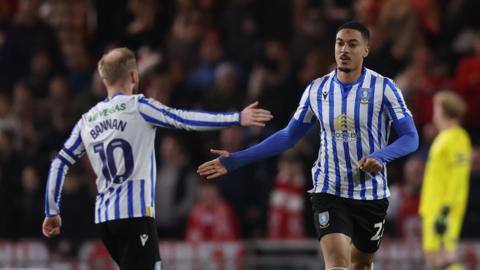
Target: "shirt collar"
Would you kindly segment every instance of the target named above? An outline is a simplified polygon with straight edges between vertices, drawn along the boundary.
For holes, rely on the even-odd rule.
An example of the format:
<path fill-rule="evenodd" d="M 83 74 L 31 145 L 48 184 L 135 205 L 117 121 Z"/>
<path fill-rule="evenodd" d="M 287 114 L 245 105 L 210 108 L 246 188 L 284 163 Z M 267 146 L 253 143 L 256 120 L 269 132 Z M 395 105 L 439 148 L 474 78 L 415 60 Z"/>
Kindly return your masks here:
<path fill-rule="evenodd" d="M 104 100 L 104 102 L 110 102 L 108 101 L 112 100 L 117 96 L 126 95 L 122 92 L 118 92 L 114 94 L 110 100 L 108 97 L 108 95 Z"/>
<path fill-rule="evenodd" d="M 350 83 L 344 83 L 339 80 L 338 81 L 337 74 L 337 68 L 335 68 L 334 73 L 334 81 L 342 86 L 346 88 L 348 88 L 352 87 L 352 86 L 357 84 L 361 85 L 363 82 L 366 72 L 366 68 L 364 67 L 362 67 L 362 71 L 361 75 L 357 80 L 357 81 Z"/>

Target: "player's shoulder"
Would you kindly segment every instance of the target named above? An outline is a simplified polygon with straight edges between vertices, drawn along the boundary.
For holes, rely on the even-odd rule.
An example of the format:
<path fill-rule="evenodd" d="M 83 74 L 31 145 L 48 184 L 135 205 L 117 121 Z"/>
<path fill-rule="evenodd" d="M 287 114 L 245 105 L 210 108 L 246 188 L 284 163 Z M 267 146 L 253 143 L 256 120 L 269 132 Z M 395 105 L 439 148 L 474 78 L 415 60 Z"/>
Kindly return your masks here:
<path fill-rule="evenodd" d="M 312 85 L 315 84 L 320 84 L 324 82 L 325 81 L 327 81 L 335 76 L 335 71 L 331 71 L 331 72 L 324 75 L 320 77 L 315 78 L 317 79 L 312 80 Z"/>
<path fill-rule="evenodd" d="M 387 80 L 391 82 L 393 82 L 393 80 L 392 79 L 377 72 L 371 69 L 367 68 L 365 68 L 366 75 L 371 75 L 369 76 L 376 77 L 378 81 L 380 79 L 384 80 Z"/>
<path fill-rule="evenodd" d="M 387 76 L 385 76 L 373 70 L 366 68 L 365 67 L 366 73 L 372 77 L 375 77 L 377 82 L 380 82 L 388 86 L 393 90 L 398 89 L 398 86 L 396 82 L 391 78 Z"/>
<path fill-rule="evenodd" d="M 315 89 L 319 88 L 322 84 L 326 86 L 326 82 L 334 76 L 334 71 L 331 72 L 326 74 L 320 77 L 318 77 L 314 79 L 310 82 L 309 86 L 307 86 L 307 90 L 310 89 Z"/>
<path fill-rule="evenodd" d="M 465 135 L 460 129 L 454 128 L 456 129 L 449 129 L 441 131 L 434 140 L 433 144 L 432 145 L 432 149 L 444 149 L 446 150 L 457 147 L 465 141 Z"/>
<path fill-rule="evenodd" d="M 458 146 L 460 144 L 466 145 L 470 145 L 471 144 L 470 139 L 470 137 L 468 133 L 464 128 L 459 126 L 451 129 L 444 132 L 444 135 L 446 142 L 452 145 Z"/>
<path fill-rule="evenodd" d="M 136 103 L 141 99 L 145 97 L 141 94 L 127 95 L 123 95 L 114 96 L 114 98 L 110 100 L 106 97 L 104 100 L 100 101 L 83 114 L 81 119 L 84 123 L 89 122 L 95 122 L 95 120 L 103 116 L 107 116 L 113 113 L 125 111 L 132 110 L 136 109 Z"/>

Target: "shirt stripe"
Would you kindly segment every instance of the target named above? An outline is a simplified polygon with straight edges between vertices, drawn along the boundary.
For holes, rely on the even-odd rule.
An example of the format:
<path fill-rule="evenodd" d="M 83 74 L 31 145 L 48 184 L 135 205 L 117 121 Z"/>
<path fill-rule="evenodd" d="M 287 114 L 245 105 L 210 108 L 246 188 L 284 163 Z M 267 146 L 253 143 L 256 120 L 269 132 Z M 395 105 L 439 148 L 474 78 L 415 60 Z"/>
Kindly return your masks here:
<path fill-rule="evenodd" d="M 115 219 L 119 219 L 120 217 L 120 199 L 122 188 L 122 187 L 120 184 L 115 192 Z"/>
<path fill-rule="evenodd" d="M 140 203 L 142 216 L 145 216 L 146 214 L 145 196 L 145 180 L 141 179 L 143 180 L 140 180 Z"/>
<path fill-rule="evenodd" d="M 357 134 L 356 140 L 357 160 L 360 160 L 363 156 L 362 141 L 360 125 L 360 94 L 362 94 L 361 89 L 357 89 L 355 97 L 354 115 L 355 129 L 355 130 Z M 364 172 L 360 171 L 359 170 L 360 184 L 361 185 L 360 198 L 365 201 L 365 195 L 366 191 L 365 186 L 366 185 L 365 180 L 365 176 Z"/>
<path fill-rule="evenodd" d="M 100 196 L 100 200 L 99 201 L 97 200 L 98 201 L 97 212 L 97 217 L 99 222 L 102 222 L 106 220 L 102 219 L 101 215 L 101 211 L 104 200 L 104 194 L 102 193 L 98 196 Z"/>
<path fill-rule="evenodd" d="M 155 156 L 153 151 L 152 150 L 150 161 L 150 170 L 151 188 L 150 187 L 151 195 L 151 204 L 152 210 L 154 207 L 155 197 L 156 179 L 154 175 L 155 161 Z"/>
<path fill-rule="evenodd" d="M 374 104 L 376 91 L 375 89 L 376 81 L 377 77 L 372 75 L 371 81 L 370 88 L 372 92 L 371 102 L 368 103 L 368 118 L 367 122 L 368 134 L 368 143 L 369 149 L 368 154 L 372 153 L 375 148 L 374 145 L 374 140 L 372 127 L 373 115 Z M 372 193 L 373 199 L 377 199 L 377 181 L 376 176 L 371 176 L 372 188 Z M 364 176 L 365 178 L 365 173 Z"/>
<path fill-rule="evenodd" d="M 353 198 L 353 182 L 352 173 L 351 160 L 349 146 L 349 142 L 344 140 L 343 144 L 345 161 L 346 166 L 347 170 L 348 188 L 348 198 Z M 346 89 L 342 87 L 341 86 L 342 95 L 342 99 L 341 108 L 342 114 L 347 114 L 347 100 L 349 92 L 353 90 L 351 89 Z"/>
<path fill-rule="evenodd" d="M 340 196 L 341 182 L 339 164 L 336 141 L 335 140 L 335 135 L 333 135 L 331 139 L 332 143 L 333 154 L 335 170 L 335 194 L 336 196 Z M 330 87 L 328 92 L 329 106 L 329 118 L 330 132 L 331 134 L 334 130 L 334 122 L 333 124 L 334 118 L 334 85 L 333 81 L 334 80 L 330 81 Z"/>
<path fill-rule="evenodd" d="M 133 181 L 131 180 L 128 181 L 127 190 L 128 188 L 127 194 L 128 198 L 127 203 L 128 213 L 128 217 L 130 218 L 134 216 L 133 205 Z"/>

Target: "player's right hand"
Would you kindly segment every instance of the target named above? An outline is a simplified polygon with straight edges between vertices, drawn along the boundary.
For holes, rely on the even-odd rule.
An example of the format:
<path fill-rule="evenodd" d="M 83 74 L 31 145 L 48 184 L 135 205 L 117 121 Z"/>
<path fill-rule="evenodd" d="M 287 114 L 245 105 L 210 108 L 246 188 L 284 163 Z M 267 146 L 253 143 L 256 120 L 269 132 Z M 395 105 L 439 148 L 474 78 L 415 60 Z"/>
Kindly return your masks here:
<path fill-rule="evenodd" d="M 51 237 L 60 234 L 60 229 L 62 222 L 61 218 L 59 215 L 55 215 L 50 217 L 45 217 L 42 228 L 43 235 L 50 238 Z"/>
<path fill-rule="evenodd" d="M 203 176 L 207 178 L 205 179 L 211 179 L 219 177 L 224 175 L 228 173 L 228 172 L 224 165 L 220 162 L 219 158 L 217 158 L 210 161 L 208 161 L 202 164 L 198 167 L 197 172 L 200 176 Z M 228 151 L 211 149 L 210 151 L 211 153 L 226 157 L 229 157 L 230 153 Z"/>

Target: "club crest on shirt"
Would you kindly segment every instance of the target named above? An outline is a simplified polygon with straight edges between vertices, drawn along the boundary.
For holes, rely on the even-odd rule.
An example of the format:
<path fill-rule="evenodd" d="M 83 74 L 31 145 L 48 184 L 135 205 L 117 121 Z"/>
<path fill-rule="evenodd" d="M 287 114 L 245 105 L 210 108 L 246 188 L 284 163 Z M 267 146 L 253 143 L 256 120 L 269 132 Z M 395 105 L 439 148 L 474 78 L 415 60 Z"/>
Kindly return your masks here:
<path fill-rule="evenodd" d="M 359 98 L 360 103 L 363 104 L 368 104 L 371 96 L 372 92 L 370 88 L 363 88 L 359 89 L 360 93 Z"/>
<path fill-rule="evenodd" d="M 321 229 L 327 228 L 330 224 L 329 223 L 329 212 L 327 211 L 323 211 L 325 212 L 321 212 L 318 216 L 319 225 Z"/>

